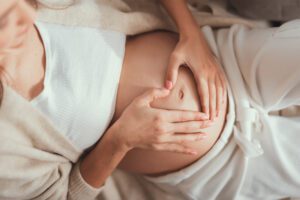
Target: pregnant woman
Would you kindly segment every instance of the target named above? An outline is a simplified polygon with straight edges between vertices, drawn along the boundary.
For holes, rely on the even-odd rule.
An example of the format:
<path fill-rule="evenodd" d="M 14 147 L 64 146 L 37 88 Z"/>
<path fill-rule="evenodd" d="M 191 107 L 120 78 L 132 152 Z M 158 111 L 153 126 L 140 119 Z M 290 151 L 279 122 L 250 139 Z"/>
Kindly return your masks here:
<path fill-rule="evenodd" d="M 144 199 L 191 199 L 195 200 L 206 199 L 269 199 L 300 198 L 300 176 L 299 138 L 300 128 L 300 70 L 299 66 L 300 38 L 300 20 L 295 20 L 287 23 L 278 28 L 258 29 L 250 29 L 236 24 L 229 29 L 223 29 L 213 32 L 209 26 L 202 29 L 212 49 L 222 62 L 229 82 L 227 103 L 221 107 L 220 117 L 216 121 L 214 125 L 201 131 L 208 133 L 208 139 L 187 143 L 191 147 L 197 150 L 198 154 L 194 156 L 165 152 L 158 152 L 139 149 L 133 149 L 126 154 L 119 167 L 125 170 L 135 173 L 134 179 L 121 173 L 115 175 L 114 180 L 120 188 L 122 196 L 128 199 L 135 199 L 137 189 L 124 186 L 125 179 L 130 186 L 131 181 L 137 181 L 136 185 L 143 192 L 148 191 Z M 135 38 L 125 47 L 129 50 L 125 55 L 114 118 L 122 117 L 121 113 L 134 97 L 150 86 L 160 86 L 163 82 L 163 75 L 168 57 L 177 41 L 175 36 L 169 33 L 149 33 Z M 154 101 L 152 105 L 159 108 L 199 110 L 195 82 L 191 73 L 186 67 L 179 70 L 178 82 L 168 97 Z"/>
<path fill-rule="evenodd" d="M 136 76 L 141 73 L 146 74 L 143 67 L 135 72 L 133 63 L 144 62 L 145 57 L 140 59 L 132 60 L 132 55 L 136 53 L 134 48 L 144 44 L 131 39 L 126 40 L 125 35 L 117 32 L 81 27 L 67 27 L 39 22 L 33 24 L 34 12 L 24 1 L 16 0 L 7 2 L 1 2 L 1 41 L 1 94 L 3 94 L 3 87 L 9 86 L 16 91 L 33 106 L 49 119 L 52 124 L 70 140 L 75 147 L 81 150 L 86 150 L 94 145 L 101 138 L 101 142 L 97 145 L 85 156 L 80 166 L 80 173 L 93 192 L 99 192 L 105 180 L 128 151 L 135 147 L 146 149 L 161 150 L 196 155 L 198 150 L 188 145 L 188 141 L 196 141 L 203 140 L 207 133 L 200 132 L 201 128 L 207 127 L 212 123 L 207 120 L 209 116 L 200 112 L 200 106 L 193 81 L 186 70 L 179 73 L 179 80 L 176 85 L 173 79 L 177 79 L 177 66 L 172 65 L 171 75 L 167 75 L 171 80 L 167 81 L 166 85 L 172 92 L 166 89 L 148 89 L 152 88 L 161 88 L 166 84 L 159 78 L 166 73 L 165 68 L 168 64 L 167 60 L 170 55 L 170 50 L 175 48 L 175 40 L 174 35 L 165 33 L 151 34 L 150 40 L 145 37 L 145 45 L 150 42 L 159 42 L 165 38 L 171 38 L 159 55 L 157 66 L 153 68 L 153 75 L 157 75 L 152 83 L 146 82 L 138 88 L 128 88 L 128 82 L 119 83 L 119 79 L 125 80 L 131 75 Z M 213 98 L 213 104 L 204 103 L 203 110 L 209 114 L 212 120 L 221 113 L 214 112 L 220 108 L 222 97 L 226 95 L 213 83 L 214 79 L 221 84 L 220 75 L 216 79 L 215 72 L 205 74 L 207 78 L 212 73 L 215 77 L 211 78 L 210 89 L 206 88 L 203 81 L 201 88 L 209 91 Z M 118 119 L 107 129 L 114 112 L 118 85 L 132 92 L 124 95 L 120 93 L 118 100 Z M 165 104 L 154 101 L 164 97 L 173 102 L 173 108 L 178 107 L 181 111 L 169 108 L 159 109 Z M 187 87 L 181 89 L 181 101 L 188 100 L 184 103 L 175 102 L 179 99 L 171 93 L 176 92 L 178 85 Z M 184 54 L 176 52 L 171 62 L 181 63 Z M 10 198 L 16 194 L 4 189 L 0 193 L 3 198 Z M 31 189 L 33 193 L 21 198 L 31 198 L 43 188 Z M 121 77 L 122 63 L 124 61 L 124 71 Z M 187 164 L 187 156 L 180 165 Z M 193 111 L 182 111 L 190 109 L 193 103 Z M 188 47 L 178 47 L 179 51 Z M 4 185 L 8 185 L 9 181 L 4 181 Z M 181 46 L 187 42 L 180 42 Z M 139 56 L 146 56 L 145 52 Z M 208 55 L 208 51 L 201 54 Z M 6 180 L 2 175 L 1 180 Z M 119 112 L 123 112 L 121 118 Z M 215 88 L 212 92 L 211 86 Z M 129 106 L 124 111 L 125 106 Z M 185 80 L 179 84 L 181 80 Z"/>
<path fill-rule="evenodd" d="M 164 82 L 164 75 L 167 70 L 168 59 L 178 40 L 177 35 L 166 32 L 157 32 L 155 33 L 149 33 L 129 39 L 126 45 L 126 50 L 118 91 L 115 114 L 114 115 L 113 122 L 120 117 L 124 109 L 132 102 L 134 98 L 138 96 L 151 87 L 162 87 Z M 194 141 L 189 141 L 188 146 L 198 152 L 193 156 L 168 152 L 159 152 L 136 149 L 129 152 L 122 161 L 120 167 L 130 171 L 155 175 L 172 171 L 183 167 L 196 160 L 208 151 L 218 138 L 224 124 L 224 118 L 227 106 L 227 99 L 221 107 L 220 117 L 214 123 L 214 125 L 206 129 L 199 130 L 208 134 L 206 140 Z M 195 80 L 191 71 L 184 66 L 179 69 L 178 79 L 175 86 L 167 97 L 155 100 L 151 105 L 156 108 L 160 108 L 172 110 L 182 110 L 201 111 L 199 99 Z M 189 127 L 193 130 L 193 124 Z M 154 57 L 158 59 L 153 60 Z"/>
<path fill-rule="evenodd" d="M 128 39 L 125 45 L 125 38 L 117 32 L 101 32 L 97 29 L 72 27 L 37 22 L 32 34 L 32 42 L 40 40 L 40 44 L 34 53 L 44 59 L 38 61 L 45 64 L 45 72 L 27 68 L 22 74 L 36 72 L 38 82 L 32 90 L 23 91 L 20 85 L 11 85 L 56 125 L 60 132 L 65 133 L 74 145 L 82 149 L 88 149 L 101 137 L 100 141 L 81 160 L 80 170 L 82 177 L 92 188 L 95 193 L 100 193 L 102 185 L 117 165 L 122 169 L 140 174 L 141 182 L 149 192 L 149 198 L 160 199 L 276 199 L 288 197 L 299 197 L 300 175 L 298 169 L 300 165 L 299 152 L 299 113 L 288 112 L 300 105 L 299 60 L 299 20 L 285 24 L 277 29 L 250 30 L 242 26 L 238 26 L 214 32 L 208 27 L 203 28 L 206 37 L 210 42 L 210 47 L 223 63 L 230 86 L 222 104 L 219 104 L 219 116 L 210 127 L 207 121 L 192 122 L 206 118 L 197 111 L 202 111 L 194 77 L 190 69 L 186 67 L 179 67 L 177 80 L 171 91 L 155 89 L 148 93 L 149 87 L 162 88 L 170 56 L 178 40 L 176 35 L 164 32 L 149 33 Z M 108 67 L 104 69 L 94 68 L 95 60 L 100 55 L 107 55 L 99 62 Z M 5 77 L 8 82 L 15 79 L 21 81 L 24 76 L 12 76 L 13 71 L 9 71 Z M 185 147 L 197 152 L 192 156 L 169 151 L 186 152 Z M 7 55 L 2 62 L 13 64 Z M 113 87 L 102 88 L 99 81 Z M 110 123 L 110 127 L 101 138 L 102 133 Z M 207 137 L 203 140 L 201 132 L 206 132 Z M 3 53 L 12 53 L 11 49 L 7 48 Z M 130 199 L 131 194 L 127 193 L 123 198 Z M 107 50 L 114 51 L 110 56 L 106 54 Z M 14 48 L 21 44 L 15 40 Z M 115 113 L 111 112 L 110 107 L 115 107 Z M 188 110 L 180 112 L 173 109 Z M 97 70 L 103 70 L 104 76 Z M 59 99 L 60 104 L 53 104 Z M 152 150 L 168 150 L 158 152 Z M 184 148 L 180 145 L 183 140 Z"/>

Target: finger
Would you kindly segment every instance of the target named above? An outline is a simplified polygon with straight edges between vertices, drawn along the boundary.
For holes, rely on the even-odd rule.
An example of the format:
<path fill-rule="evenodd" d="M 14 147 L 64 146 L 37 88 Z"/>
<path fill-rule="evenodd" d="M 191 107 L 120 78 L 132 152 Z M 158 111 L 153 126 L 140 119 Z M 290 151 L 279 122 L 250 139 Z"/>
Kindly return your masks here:
<path fill-rule="evenodd" d="M 171 143 L 166 143 L 162 144 L 155 144 L 154 146 L 154 150 L 163 151 L 173 152 L 178 153 L 182 153 L 187 154 L 194 155 L 198 154 L 196 153 L 198 152 L 190 148 L 183 145 Z"/>
<path fill-rule="evenodd" d="M 156 99 L 163 98 L 169 95 L 170 91 L 170 90 L 163 88 L 154 88 L 147 91 L 137 98 L 137 99 L 141 104 L 146 105 L 150 105 L 150 103 Z"/>
<path fill-rule="evenodd" d="M 224 95 L 224 91 L 223 91 L 224 89 L 222 83 L 220 79 L 220 77 L 219 75 L 217 79 L 216 79 L 217 95 L 217 106 L 216 104 L 217 117 L 219 117 L 222 107 Z"/>
<path fill-rule="evenodd" d="M 166 134 L 160 137 L 160 142 L 163 143 L 170 143 L 185 144 L 187 142 L 202 140 L 208 137 L 207 133 L 199 132 L 193 132 L 195 133 L 191 133 L 173 134 Z"/>
<path fill-rule="evenodd" d="M 170 110 L 164 110 L 160 109 L 161 115 L 164 121 L 171 122 L 177 122 L 192 121 L 196 121 L 207 120 L 208 118 L 208 117 L 205 113 L 194 111 L 188 111 Z"/>
<path fill-rule="evenodd" d="M 215 82 L 211 80 L 209 82 L 209 92 L 210 102 L 209 106 L 210 112 L 210 120 L 211 120 L 215 119 L 216 115 L 216 91 Z"/>
<path fill-rule="evenodd" d="M 180 60 L 173 54 L 171 54 L 168 65 L 167 69 L 167 73 L 165 79 L 165 87 L 168 89 L 172 89 L 172 88 L 176 83 L 178 75 L 178 70 L 181 64 L 182 64 Z"/>
<path fill-rule="evenodd" d="M 201 129 L 207 128 L 211 126 L 213 123 L 214 122 L 208 120 L 206 121 L 194 121 L 186 122 L 174 123 L 170 123 L 168 127 L 167 128 L 167 132 L 178 133 L 191 133 L 201 131 Z"/>
<path fill-rule="evenodd" d="M 227 89 L 225 86 L 225 89 L 223 91 L 223 99 L 222 104 L 224 105 L 226 103 L 227 93 Z"/>
<path fill-rule="evenodd" d="M 220 79 L 222 84 L 223 90 L 222 103 L 224 104 L 227 97 L 227 81 L 225 77 L 225 73 L 223 69 L 221 67 L 220 69 Z"/>
<path fill-rule="evenodd" d="M 197 79 L 195 80 L 199 80 L 197 84 L 198 91 L 200 99 L 200 104 L 202 111 L 203 112 L 207 114 L 208 117 L 210 115 L 209 108 L 209 99 L 210 97 L 209 90 L 207 82 L 207 80 L 203 78 L 199 78 L 201 79 Z"/>
<path fill-rule="evenodd" d="M 224 74 L 222 74 L 221 79 L 223 87 L 223 103 L 222 101 L 223 105 L 226 101 L 227 95 L 227 81 Z"/>
<path fill-rule="evenodd" d="M 171 139 L 170 143 L 171 142 L 172 142 L 180 144 L 185 144 L 187 142 L 203 140 L 207 138 L 209 134 L 201 132 L 195 132 L 197 133 L 187 134 L 188 133 L 180 134 L 172 134 Z"/>

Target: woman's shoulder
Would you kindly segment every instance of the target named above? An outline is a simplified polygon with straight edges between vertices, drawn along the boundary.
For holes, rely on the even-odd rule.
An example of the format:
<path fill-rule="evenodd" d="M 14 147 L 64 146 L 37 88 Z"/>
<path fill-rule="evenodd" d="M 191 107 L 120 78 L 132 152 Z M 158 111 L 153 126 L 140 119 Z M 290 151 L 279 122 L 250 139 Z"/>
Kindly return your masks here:
<path fill-rule="evenodd" d="M 39 30 L 42 37 L 51 54 L 55 54 L 59 57 L 62 55 L 66 60 L 68 57 L 72 60 L 78 60 L 85 63 L 89 61 L 101 57 L 103 61 L 103 57 L 109 58 L 111 53 L 116 53 L 121 55 L 125 48 L 126 36 L 122 33 L 95 28 L 79 26 L 74 26 L 58 24 L 36 21 L 35 24 Z"/>
<path fill-rule="evenodd" d="M 35 23 L 36 26 L 46 31 L 52 35 L 59 35 L 61 39 L 62 38 L 67 35 L 70 37 L 66 38 L 63 39 L 71 39 L 75 37 L 81 36 L 85 36 L 86 37 L 76 38 L 84 41 L 95 40 L 99 39 L 100 37 L 104 38 L 108 38 L 125 37 L 127 36 L 123 33 L 116 31 L 104 29 L 96 27 L 87 26 L 75 25 L 66 25 L 57 23 L 43 22 L 45 21 L 36 20 Z M 92 38 L 91 38 L 87 36 L 91 36 L 90 35 L 96 36 Z"/>

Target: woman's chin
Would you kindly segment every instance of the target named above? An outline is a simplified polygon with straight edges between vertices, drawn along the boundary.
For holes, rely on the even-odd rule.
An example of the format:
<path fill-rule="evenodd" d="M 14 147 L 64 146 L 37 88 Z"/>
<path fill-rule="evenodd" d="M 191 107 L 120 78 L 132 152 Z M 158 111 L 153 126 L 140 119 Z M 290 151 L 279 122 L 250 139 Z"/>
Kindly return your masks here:
<path fill-rule="evenodd" d="M 19 49 L 24 45 L 27 33 L 26 35 L 19 36 L 12 45 L 10 45 L 9 51 L 14 51 Z"/>

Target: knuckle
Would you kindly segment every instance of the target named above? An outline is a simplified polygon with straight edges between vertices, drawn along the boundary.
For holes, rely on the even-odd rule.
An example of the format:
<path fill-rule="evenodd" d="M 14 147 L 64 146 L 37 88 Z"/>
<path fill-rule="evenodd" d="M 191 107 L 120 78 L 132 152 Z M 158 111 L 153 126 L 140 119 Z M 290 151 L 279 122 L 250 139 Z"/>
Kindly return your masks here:
<path fill-rule="evenodd" d="M 211 104 L 210 106 L 212 110 L 213 111 L 214 111 L 216 104 L 214 103 L 217 101 L 213 101 L 215 102 Z"/>
<path fill-rule="evenodd" d="M 139 98 L 135 98 L 133 101 L 133 103 L 137 105 L 141 105 L 143 102 L 143 101 L 142 97 L 137 97 Z"/>
<path fill-rule="evenodd" d="M 187 125 L 185 125 L 183 126 L 181 131 L 184 132 L 190 131 L 188 130 L 192 128 L 191 127 Z"/>
<path fill-rule="evenodd" d="M 205 84 L 206 86 L 207 82 L 206 78 L 203 77 L 207 77 L 206 76 L 205 72 L 204 74 L 202 74 L 201 78 L 199 80 L 200 84 L 204 86 Z"/>
<path fill-rule="evenodd" d="M 156 122 L 154 126 L 154 129 L 156 133 L 161 134 L 165 132 L 165 128 L 161 122 Z"/>
<path fill-rule="evenodd" d="M 171 59 L 179 59 L 180 58 L 182 54 L 180 52 L 176 51 L 174 51 L 170 56 Z"/>
<path fill-rule="evenodd" d="M 222 101 L 221 97 L 218 101 L 218 106 L 220 107 L 222 105 Z"/>
<path fill-rule="evenodd" d="M 207 108 L 208 108 L 210 103 L 209 103 L 208 99 L 206 99 L 203 101 L 203 105 Z"/>
<path fill-rule="evenodd" d="M 152 144 L 150 145 L 152 149 L 157 150 L 161 149 L 160 148 L 160 146 L 156 144 Z"/>
<path fill-rule="evenodd" d="M 150 95 L 154 96 L 155 94 L 156 96 L 156 91 L 158 91 L 154 88 L 150 90 Z"/>
<path fill-rule="evenodd" d="M 157 136 L 155 140 L 157 143 L 163 143 L 164 142 L 162 137 L 158 136 Z"/>
<path fill-rule="evenodd" d="M 198 129 L 199 127 L 200 129 L 203 127 L 203 123 L 199 123 L 198 125 Z"/>
<path fill-rule="evenodd" d="M 179 145 L 180 144 L 182 145 L 186 143 L 186 140 L 184 139 L 180 139 L 179 141 Z"/>
<path fill-rule="evenodd" d="M 215 76 L 219 74 L 219 68 L 216 64 L 215 67 L 212 68 L 213 73 Z"/>
<path fill-rule="evenodd" d="M 179 121 L 184 121 L 185 120 L 185 116 L 183 114 L 179 114 L 178 117 Z"/>
<path fill-rule="evenodd" d="M 163 120 L 163 114 L 159 113 L 155 115 L 154 118 L 154 122 L 158 124 L 155 125 L 160 124 L 161 124 L 161 123 Z"/>

